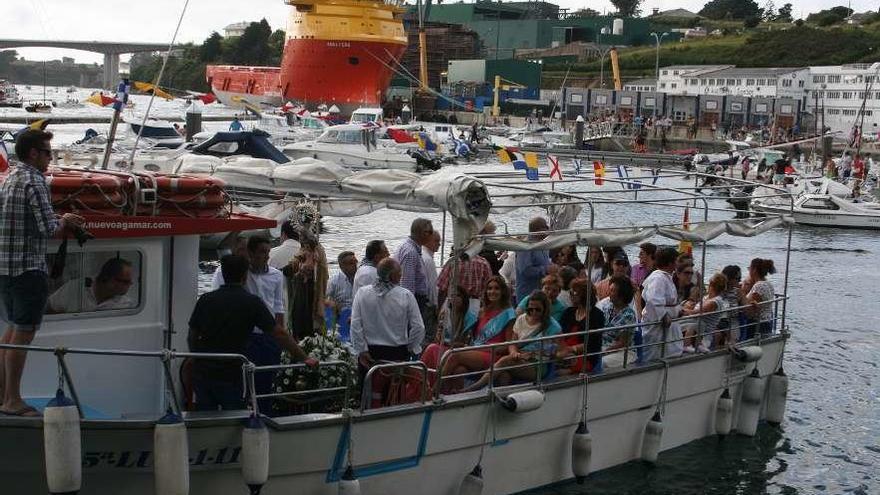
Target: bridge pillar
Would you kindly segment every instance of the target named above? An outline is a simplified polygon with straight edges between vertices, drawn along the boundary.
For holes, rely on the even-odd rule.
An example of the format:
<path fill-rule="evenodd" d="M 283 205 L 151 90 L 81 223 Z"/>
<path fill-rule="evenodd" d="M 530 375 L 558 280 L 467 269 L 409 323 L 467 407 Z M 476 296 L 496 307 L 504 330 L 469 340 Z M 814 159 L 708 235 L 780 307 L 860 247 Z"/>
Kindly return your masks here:
<path fill-rule="evenodd" d="M 110 89 L 115 87 L 119 78 L 119 71 L 120 55 L 117 53 L 104 53 L 103 78 L 103 88 Z"/>

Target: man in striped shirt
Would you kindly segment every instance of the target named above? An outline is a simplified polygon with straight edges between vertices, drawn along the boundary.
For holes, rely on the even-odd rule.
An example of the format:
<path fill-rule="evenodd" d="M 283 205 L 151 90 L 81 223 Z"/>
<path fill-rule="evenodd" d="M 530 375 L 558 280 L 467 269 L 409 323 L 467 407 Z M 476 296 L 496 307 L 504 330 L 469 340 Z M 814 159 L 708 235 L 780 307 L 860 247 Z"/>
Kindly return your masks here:
<path fill-rule="evenodd" d="M 2 344 L 29 345 L 40 326 L 48 297 L 48 273 L 46 259 L 48 239 L 68 227 L 81 225 L 84 219 L 74 214 L 55 215 L 48 186 L 43 175 L 51 161 L 51 133 L 39 130 L 27 130 L 18 137 L 15 147 L 16 155 L 20 161 L 8 175 L 0 187 L 0 317 L 7 322 L 7 329 L 0 340 Z M 20 383 L 26 359 L 26 351 L 0 349 L 0 387 L 3 397 L 0 413 L 7 415 L 38 416 L 38 412 L 23 401 L 20 392 Z"/>

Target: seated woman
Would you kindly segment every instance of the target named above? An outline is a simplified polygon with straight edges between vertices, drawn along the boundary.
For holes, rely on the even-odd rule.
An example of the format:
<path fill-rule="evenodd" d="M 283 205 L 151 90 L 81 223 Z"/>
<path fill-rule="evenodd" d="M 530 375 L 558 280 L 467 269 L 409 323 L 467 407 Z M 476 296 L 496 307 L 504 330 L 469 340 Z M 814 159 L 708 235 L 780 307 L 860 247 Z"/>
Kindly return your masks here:
<path fill-rule="evenodd" d="M 541 281 L 541 291 L 549 298 L 551 305 L 551 317 L 558 323 L 567 307 L 564 302 L 558 299 L 562 289 L 562 280 L 556 275 L 552 274 L 544 277 Z M 521 315 L 525 313 L 529 300 L 531 296 L 527 296 L 521 300 L 517 307 L 516 311 L 517 315 Z"/>
<path fill-rule="evenodd" d="M 638 320 L 632 304 L 635 293 L 635 289 L 630 278 L 625 276 L 616 276 L 611 279 L 610 292 L 609 296 L 600 301 L 597 305 L 604 317 L 606 327 L 618 327 L 635 325 Z M 624 362 L 624 350 L 632 344 L 632 337 L 635 327 L 626 329 L 606 330 L 602 334 L 603 368 L 623 367 Z M 634 363 L 636 359 L 636 352 L 631 348 L 626 359 L 626 363 Z"/>
<path fill-rule="evenodd" d="M 429 344 L 422 354 L 421 361 L 431 369 L 437 369 L 442 354 L 450 347 L 460 347 L 468 344 L 471 340 L 470 333 L 477 322 L 476 316 L 468 311 L 469 303 L 469 297 L 465 287 L 457 286 L 456 290 L 445 302 L 439 314 L 436 336 L 433 343 Z"/>
<path fill-rule="evenodd" d="M 711 277 L 708 286 L 708 294 L 697 304 L 693 308 L 686 306 L 682 308 L 682 315 L 687 316 L 711 313 L 691 321 L 691 323 L 683 325 L 685 338 L 683 352 L 688 353 L 709 351 L 708 345 L 717 343 L 721 337 L 721 333 L 716 333 L 719 322 L 724 314 L 717 311 L 722 311 L 728 307 L 724 299 L 724 294 L 727 288 L 727 279 L 722 273 L 717 273 Z"/>
<path fill-rule="evenodd" d="M 497 275 L 489 278 L 481 300 L 480 314 L 474 318 L 473 324 L 464 327 L 465 332 L 460 340 L 451 345 L 457 347 L 465 345 L 484 345 L 501 343 L 510 340 L 512 328 L 516 315 L 510 304 L 510 290 L 502 277 Z M 492 354 L 491 350 L 475 349 L 453 354 L 447 361 L 442 372 L 444 376 L 487 370 L 491 364 Z M 421 358 L 430 368 L 436 369 L 446 349 L 437 345 L 434 351 L 430 345 Z M 443 390 L 454 390 L 462 386 L 460 382 L 444 385 Z M 505 349 L 497 348 L 495 352 L 496 360 L 505 353 Z M 425 358 L 429 351 L 436 353 L 431 364 Z"/>
<path fill-rule="evenodd" d="M 601 350 L 602 336 L 601 332 L 587 334 L 587 353 L 596 355 L 587 356 L 586 368 L 584 364 L 584 332 L 588 330 L 596 330 L 605 326 L 605 318 L 600 310 L 596 306 L 596 292 L 587 278 L 578 278 L 571 285 L 571 293 L 574 306 L 566 309 L 560 321 L 561 330 L 565 334 L 574 334 L 565 336 L 564 343 L 557 349 L 556 356 L 562 363 L 557 370 L 558 375 L 578 374 L 585 370 L 590 372 L 595 368 L 599 358 L 598 354 Z"/>
<path fill-rule="evenodd" d="M 537 361 L 542 358 L 540 354 L 543 347 L 545 354 L 550 353 L 556 343 L 551 341 L 518 344 L 512 341 L 508 347 L 508 353 L 495 363 L 495 384 L 503 386 L 510 384 L 514 379 L 532 381 L 538 377 L 538 371 L 535 366 L 528 366 L 511 369 L 504 369 L 505 367 L 519 365 Z M 549 297 L 541 291 L 535 291 L 528 299 L 528 303 L 525 314 L 520 315 L 515 321 L 512 331 L 514 339 L 521 340 L 557 335 L 561 332 L 560 326 L 551 316 L 551 305 Z M 490 374 L 486 373 L 476 382 L 463 391 L 470 391 L 477 390 L 487 385 L 490 379 Z M 541 368 L 541 373 L 545 373 L 546 365 Z"/>

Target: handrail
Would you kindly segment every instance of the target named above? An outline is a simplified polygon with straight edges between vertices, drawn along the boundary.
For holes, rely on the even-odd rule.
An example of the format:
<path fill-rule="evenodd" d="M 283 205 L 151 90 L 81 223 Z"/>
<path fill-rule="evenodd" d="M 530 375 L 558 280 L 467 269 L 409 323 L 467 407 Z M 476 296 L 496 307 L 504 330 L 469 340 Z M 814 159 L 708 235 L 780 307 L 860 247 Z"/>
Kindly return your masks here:
<path fill-rule="evenodd" d="M 458 378 L 478 374 L 489 373 L 493 374 L 499 370 L 515 369 L 536 366 L 533 362 L 496 368 L 494 359 L 490 361 L 490 369 L 444 376 L 443 372 L 453 355 L 464 352 L 478 350 L 489 350 L 494 354 L 496 348 L 502 348 L 512 345 L 522 346 L 523 344 L 538 343 L 549 341 L 571 336 L 582 336 L 585 342 L 588 335 L 610 331 L 630 330 L 662 324 L 662 320 L 648 322 L 639 322 L 635 324 L 600 328 L 568 333 L 537 337 L 492 344 L 487 344 L 447 349 L 441 357 L 436 370 L 437 377 L 434 389 L 435 397 L 439 398 L 442 383 L 444 379 Z M 683 336 L 668 340 L 664 338 L 661 341 L 638 345 L 628 345 L 623 348 L 580 354 L 562 359 L 567 360 L 614 353 L 623 350 L 625 354 L 634 349 L 662 346 L 692 338 Z M 753 303 L 729 308 L 675 318 L 669 321 L 679 323 L 695 320 L 698 325 L 700 320 L 711 315 L 728 313 L 754 307 Z M 756 304 L 760 306 L 772 305 L 775 309 L 774 313 L 778 312 L 778 302 L 787 300 L 789 296 L 782 296 Z M 697 335 L 693 337 L 698 339 L 704 336 L 727 331 L 723 329 Z M 545 364 L 542 350 L 537 364 Z M 770 322 L 779 319 L 778 315 L 774 314 Z M 490 390 L 494 381 L 490 379 Z M 764 321 L 759 320 L 755 325 Z"/>
<path fill-rule="evenodd" d="M 421 395 L 421 402 L 427 401 L 428 367 L 422 361 L 404 361 L 402 362 L 381 362 L 371 367 L 366 374 L 363 383 L 363 389 L 361 398 L 360 411 L 362 414 L 367 408 L 371 401 L 372 391 L 372 377 L 375 372 L 383 369 L 406 368 L 417 368 L 422 372 Z"/>

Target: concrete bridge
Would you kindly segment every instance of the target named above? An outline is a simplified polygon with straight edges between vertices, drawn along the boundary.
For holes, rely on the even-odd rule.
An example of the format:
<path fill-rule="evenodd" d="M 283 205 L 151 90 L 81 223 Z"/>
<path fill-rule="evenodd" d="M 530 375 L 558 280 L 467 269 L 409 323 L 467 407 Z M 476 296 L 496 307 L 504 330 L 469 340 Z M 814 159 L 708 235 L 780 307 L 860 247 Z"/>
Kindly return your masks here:
<path fill-rule="evenodd" d="M 87 41 L 55 40 L 0 39 L 0 50 L 13 48 L 38 47 L 60 48 L 100 53 L 104 55 L 103 76 L 103 88 L 114 88 L 119 76 L 119 63 L 121 54 L 145 52 L 163 51 L 168 49 L 168 44 L 129 42 Z"/>

